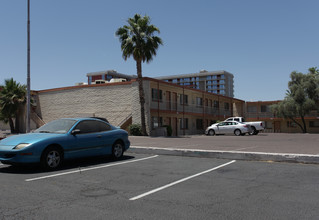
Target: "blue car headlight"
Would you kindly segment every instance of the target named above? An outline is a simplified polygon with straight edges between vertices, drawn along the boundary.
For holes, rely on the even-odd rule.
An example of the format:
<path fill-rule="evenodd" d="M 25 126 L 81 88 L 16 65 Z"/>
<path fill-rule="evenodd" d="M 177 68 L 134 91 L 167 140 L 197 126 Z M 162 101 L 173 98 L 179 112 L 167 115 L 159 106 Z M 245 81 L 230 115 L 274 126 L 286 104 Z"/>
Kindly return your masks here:
<path fill-rule="evenodd" d="M 32 144 L 26 143 L 21 143 L 17 145 L 12 149 L 20 150 L 18 149 L 22 149 L 29 146 L 30 145 Z"/>

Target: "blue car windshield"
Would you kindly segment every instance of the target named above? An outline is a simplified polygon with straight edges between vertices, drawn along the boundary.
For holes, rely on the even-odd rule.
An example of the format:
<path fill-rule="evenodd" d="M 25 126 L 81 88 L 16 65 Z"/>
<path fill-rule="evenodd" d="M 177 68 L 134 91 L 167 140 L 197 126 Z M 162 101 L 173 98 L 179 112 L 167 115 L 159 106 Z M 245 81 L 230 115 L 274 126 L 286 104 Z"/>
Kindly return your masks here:
<path fill-rule="evenodd" d="M 50 122 L 35 130 L 34 133 L 59 133 L 63 134 L 68 132 L 77 121 L 78 120 L 68 119 L 58 119 L 60 120 L 55 120 Z"/>

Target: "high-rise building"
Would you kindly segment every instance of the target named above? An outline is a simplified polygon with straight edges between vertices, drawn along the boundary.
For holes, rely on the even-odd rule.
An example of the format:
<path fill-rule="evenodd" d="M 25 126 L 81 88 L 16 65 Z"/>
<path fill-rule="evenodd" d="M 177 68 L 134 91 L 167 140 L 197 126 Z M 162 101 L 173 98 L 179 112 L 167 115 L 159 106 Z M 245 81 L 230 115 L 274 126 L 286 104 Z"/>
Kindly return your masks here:
<path fill-rule="evenodd" d="M 209 71 L 203 70 L 198 73 L 184 74 L 159 77 L 156 78 L 161 80 L 179 85 L 186 86 L 190 88 L 197 89 L 205 91 L 212 93 L 226 96 L 230 97 L 234 97 L 234 82 L 233 78 L 234 78 L 233 74 L 223 70 L 221 71 Z"/>
<path fill-rule="evenodd" d="M 137 78 L 137 76 L 135 75 L 129 75 L 116 72 L 118 71 L 112 70 L 105 70 L 107 71 L 103 71 L 87 73 L 88 81 L 88 85 L 95 84 L 102 84 L 108 82 L 112 82 L 112 80 L 115 80 L 115 82 L 130 81 L 133 79 Z"/>

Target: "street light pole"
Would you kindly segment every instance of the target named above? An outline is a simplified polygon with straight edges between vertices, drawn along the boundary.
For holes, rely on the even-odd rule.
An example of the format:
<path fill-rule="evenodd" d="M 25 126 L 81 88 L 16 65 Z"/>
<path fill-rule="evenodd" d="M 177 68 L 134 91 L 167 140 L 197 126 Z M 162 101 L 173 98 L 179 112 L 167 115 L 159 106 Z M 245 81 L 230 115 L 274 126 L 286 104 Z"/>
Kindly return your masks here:
<path fill-rule="evenodd" d="M 30 0 L 28 0 L 28 7 L 27 12 L 28 10 L 27 17 L 28 15 L 27 26 L 27 107 L 26 124 L 26 133 L 29 133 L 30 131 L 30 101 L 31 97 L 30 92 Z"/>

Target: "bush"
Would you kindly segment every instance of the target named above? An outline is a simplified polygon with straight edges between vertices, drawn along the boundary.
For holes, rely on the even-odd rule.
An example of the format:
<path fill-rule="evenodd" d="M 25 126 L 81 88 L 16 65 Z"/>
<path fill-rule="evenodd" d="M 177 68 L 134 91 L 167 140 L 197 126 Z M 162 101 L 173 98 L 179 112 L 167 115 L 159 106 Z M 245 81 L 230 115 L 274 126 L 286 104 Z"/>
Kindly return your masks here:
<path fill-rule="evenodd" d="M 167 131 L 167 136 L 172 136 L 172 127 L 169 125 L 165 125 L 162 127 L 166 127 Z"/>
<path fill-rule="evenodd" d="M 129 131 L 130 135 L 136 136 L 140 136 L 142 135 L 142 131 L 141 126 L 140 124 L 133 124 L 129 126 Z"/>

